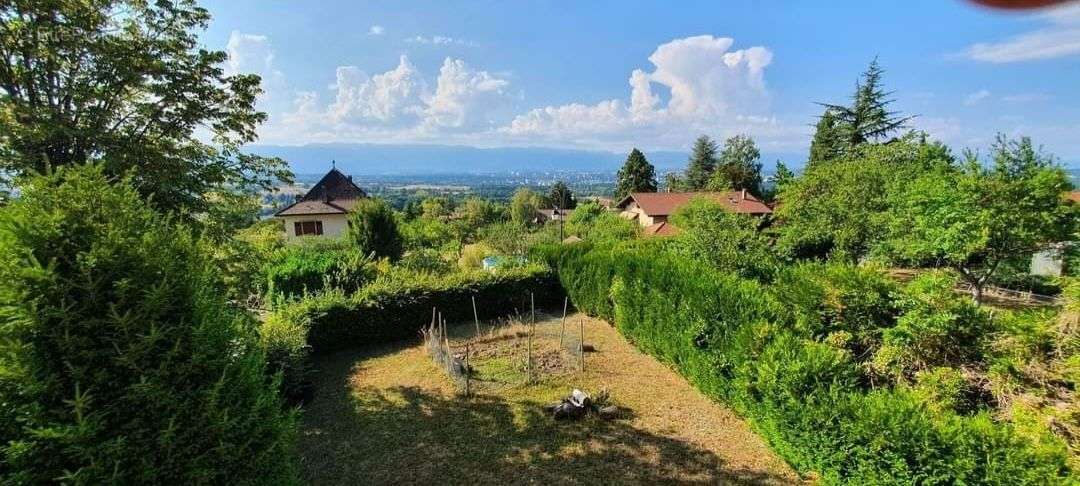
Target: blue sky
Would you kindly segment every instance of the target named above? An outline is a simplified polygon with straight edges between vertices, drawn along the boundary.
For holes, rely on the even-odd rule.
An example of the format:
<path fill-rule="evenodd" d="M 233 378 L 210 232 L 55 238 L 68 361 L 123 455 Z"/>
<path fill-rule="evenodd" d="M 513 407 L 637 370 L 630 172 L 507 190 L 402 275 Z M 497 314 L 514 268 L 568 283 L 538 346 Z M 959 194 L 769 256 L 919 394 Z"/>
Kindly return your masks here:
<path fill-rule="evenodd" d="M 684 150 L 700 132 L 722 138 L 738 133 L 750 133 L 767 153 L 805 153 L 818 107 L 814 101 L 846 102 L 859 74 L 876 55 L 886 70 L 886 86 L 895 91 L 896 109 L 919 116 L 913 125 L 956 147 L 986 148 L 996 132 L 1027 135 L 1068 162 L 1080 162 L 1080 5 L 1020 14 L 987 10 L 962 0 L 814 2 L 495 2 L 393 2 L 219 0 L 203 3 L 215 17 L 202 42 L 212 48 L 229 50 L 231 71 L 260 73 L 266 89 L 259 106 L 270 114 L 270 122 L 260 130 L 262 144 L 296 144 L 323 142 L 431 143 L 481 146 L 535 146 L 626 151 L 632 145 L 648 150 Z"/>

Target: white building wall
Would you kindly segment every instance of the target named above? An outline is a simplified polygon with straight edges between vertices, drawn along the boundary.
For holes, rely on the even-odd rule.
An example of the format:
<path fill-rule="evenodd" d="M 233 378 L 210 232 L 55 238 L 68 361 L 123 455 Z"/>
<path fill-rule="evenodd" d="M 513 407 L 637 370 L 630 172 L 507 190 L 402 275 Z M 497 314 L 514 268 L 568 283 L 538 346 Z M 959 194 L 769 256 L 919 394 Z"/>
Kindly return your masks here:
<path fill-rule="evenodd" d="M 285 216 L 280 217 L 284 222 L 286 234 L 289 240 L 297 238 L 295 231 L 295 222 L 317 221 L 321 221 L 323 229 L 323 237 L 334 237 L 342 235 L 346 232 L 348 225 L 348 219 L 346 214 L 329 214 L 325 215 Z"/>

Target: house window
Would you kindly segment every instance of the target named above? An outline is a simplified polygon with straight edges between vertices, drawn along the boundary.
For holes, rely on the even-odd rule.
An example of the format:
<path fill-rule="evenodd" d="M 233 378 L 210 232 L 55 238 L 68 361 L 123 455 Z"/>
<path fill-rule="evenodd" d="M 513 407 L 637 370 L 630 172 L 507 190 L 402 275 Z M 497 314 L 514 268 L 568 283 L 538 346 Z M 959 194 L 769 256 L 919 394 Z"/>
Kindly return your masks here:
<path fill-rule="evenodd" d="M 323 235 L 323 227 L 321 221 L 302 221 L 294 223 L 294 231 L 296 236 L 313 235 Z"/>

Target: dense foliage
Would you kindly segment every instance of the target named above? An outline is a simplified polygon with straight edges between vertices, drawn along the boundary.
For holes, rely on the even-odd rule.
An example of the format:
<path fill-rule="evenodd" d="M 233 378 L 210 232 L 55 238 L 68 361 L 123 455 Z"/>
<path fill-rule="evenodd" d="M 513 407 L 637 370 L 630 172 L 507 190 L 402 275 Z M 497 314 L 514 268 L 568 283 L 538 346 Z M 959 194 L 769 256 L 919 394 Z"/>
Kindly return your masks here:
<path fill-rule="evenodd" d="M 395 216 L 392 209 L 382 200 L 368 198 L 359 201 L 349 214 L 349 225 L 346 236 L 360 254 L 374 258 L 386 258 L 393 262 L 401 257 L 403 249 L 402 237 L 399 232 Z"/>
<path fill-rule="evenodd" d="M 694 142 L 685 172 L 681 179 L 671 181 L 682 186 L 673 188 L 676 190 L 696 191 L 705 189 L 715 170 L 719 148 L 715 141 L 705 135 L 701 135 Z"/>
<path fill-rule="evenodd" d="M 208 193 L 226 188 L 269 187 L 278 180 L 292 178 L 284 161 L 240 152 L 241 146 L 256 139 L 256 128 L 267 116 L 253 108 L 260 91 L 258 75 L 228 74 L 224 71 L 226 52 L 202 49 L 196 34 L 208 25 L 210 14 L 191 0 L 98 0 L 94 1 L 6 2 L 0 7 L 0 51 L 0 131 L 5 135 L 0 142 L 0 175 L 42 173 L 53 167 L 100 161 L 110 175 L 131 174 L 134 186 L 158 208 L 194 214 L 208 210 Z"/>
<path fill-rule="evenodd" d="M 869 142 L 882 141 L 901 129 L 913 117 L 900 115 L 896 112 L 890 110 L 889 105 L 895 100 L 889 99 L 891 93 L 885 91 L 882 85 L 882 76 L 884 72 L 875 58 L 866 70 L 857 84 L 850 106 L 839 104 L 824 104 L 826 111 L 817 129 L 825 132 L 815 135 L 814 141 L 819 142 L 816 150 L 812 149 L 811 161 L 824 160 L 829 159 L 813 157 L 826 157 L 849 150 Z"/>
<path fill-rule="evenodd" d="M 769 237 L 761 231 L 763 220 L 750 216 L 731 212 L 712 199 L 696 198 L 676 212 L 671 221 L 680 231 L 671 241 L 671 250 L 687 258 L 747 277 L 765 280 L 771 279 L 780 263 L 772 249 Z"/>
<path fill-rule="evenodd" d="M 348 292 L 353 292 L 375 277 L 376 269 L 374 263 L 364 254 L 344 240 L 335 240 L 310 239 L 274 250 L 268 257 L 262 269 L 265 279 L 266 298 L 272 302 L 277 300 L 294 298 L 309 293 L 315 293 L 325 288 L 338 288 Z"/>
<path fill-rule="evenodd" d="M 480 271 L 453 272 L 443 275 L 397 269 L 384 274 L 358 292 L 348 294 L 338 289 L 331 289 L 279 307 L 262 328 L 264 344 L 275 368 L 284 372 L 287 395 L 293 398 L 303 397 L 308 354 L 414 338 L 421 328 L 431 322 L 433 308 L 450 322 L 467 322 L 473 319 L 472 299 L 476 299 L 478 318 L 485 320 L 529 313 L 531 293 L 539 310 L 560 302 L 562 292 L 552 272 L 544 266 L 529 265 L 492 272 Z"/>
<path fill-rule="evenodd" d="M 736 135 L 726 140 L 717 157 L 715 169 L 706 185 L 706 189 L 714 191 L 746 190 L 757 197 L 763 194 L 760 156 L 760 152 L 752 138 L 746 135 Z"/>
<path fill-rule="evenodd" d="M 658 187 L 654 166 L 649 162 L 640 150 L 634 147 L 628 155 L 624 164 L 617 173 L 616 179 L 615 198 L 620 199 L 633 192 L 656 192 Z"/>
<path fill-rule="evenodd" d="M 780 276 L 776 285 L 765 285 L 727 273 L 702 268 L 696 261 L 637 245 L 596 246 L 584 245 L 545 249 L 576 307 L 610 320 L 638 346 L 673 365 L 704 392 L 727 402 L 749 417 L 774 448 L 799 469 L 817 471 L 825 482 L 864 484 L 952 483 L 1037 484 L 1069 482 L 1071 477 L 1065 444 L 1046 430 L 1030 433 L 1019 426 L 993 419 L 984 408 L 963 414 L 943 406 L 948 400 L 927 401 L 929 397 L 963 397 L 948 391 L 959 387 L 956 373 L 940 366 L 972 358 L 948 353 L 965 347 L 968 334 L 951 334 L 949 329 L 968 329 L 978 334 L 987 321 L 983 312 L 924 281 L 902 290 L 873 271 L 835 264 L 796 267 Z M 869 366 L 877 352 L 910 342 L 919 380 L 881 378 Z M 943 323 L 929 330 L 909 327 L 916 322 Z"/>
<path fill-rule="evenodd" d="M 842 158 L 809 166 L 802 175 L 784 186 L 778 197 L 780 204 L 774 215 L 782 222 L 780 238 L 777 244 L 783 253 L 795 257 L 830 257 L 853 261 L 868 255 L 885 233 L 889 204 L 889 194 L 929 168 L 950 165 L 953 158 L 943 146 L 928 141 L 918 134 L 912 134 L 889 144 L 865 144 Z"/>
<path fill-rule="evenodd" d="M 1028 138 L 1011 142 L 1000 136 L 994 149 L 992 166 L 986 167 L 973 158 L 960 167 L 944 166 L 924 173 L 892 192 L 886 216 L 889 237 L 881 244 L 881 251 L 896 260 L 908 264 L 952 267 L 971 285 L 975 300 L 980 301 L 982 289 L 1002 263 L 1019 255 L 1027 257 L 1049 243 L 1066 241 L 1076 230 L 1080 215 L 1075 208 L 1062 203 L 1062 194 L 1071 189 L 1067 176 L 1050 157 L 1038 153 Z"/>
<path fill-rule="evenodd" d="M 24 181 L 19 199 L 0 210 L 0 431 L 0 477 L 5 484 L 39 484 L 57 481 L 80 484 L 193 483 L 283 484 L 295 481 L 292 463 L 293 414 L 283 409 L 257 344 L 254 320 L 226 305 L 216 269 L 190 232 L 153 212 L 127 180 L 111 184 L 100 166 L 81 166 Z"/>

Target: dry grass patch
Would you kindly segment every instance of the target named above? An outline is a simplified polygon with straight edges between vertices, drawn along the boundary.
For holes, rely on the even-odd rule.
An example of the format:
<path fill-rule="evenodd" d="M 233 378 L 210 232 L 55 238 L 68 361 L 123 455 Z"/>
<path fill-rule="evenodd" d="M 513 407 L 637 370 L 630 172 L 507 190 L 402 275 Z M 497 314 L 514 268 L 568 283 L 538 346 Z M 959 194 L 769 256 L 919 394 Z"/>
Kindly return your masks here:
<path fill-rule="evenodd" d="M 528 327 L 521 325 L 503 327 L 476 338 L 474 325 L 451 326 L 451 344 L 455 351 L 469 341 L 476 375 L 472 397 L 462 398 L 459 387 L 429 359 L 421 345 L 412 343 L 335 354 L 321 359 L 315 400 L 305 408 L 301 448 L 305 479 L 314 484 L 518 484 L 535 483 L 558 484 L 713 484 L 717 483 L 790 484 L 800 480 L 733 412 L 704 397 L 673 371 L 635 349 L 605 322 L 574 315 L 567 319 L 567 336 L 578 330 L 578 318 L 583 318 L 587 343 L 596 346 L 597 352 L 586 354 L 586 372 L 578 371 L 577 340 L 566 339 L 559 346 L 559 319 L 538 321 L 532 340 L 536 382 L 527 384 Z M 631 411 L 625 419 L 607 421 L 591 416 L 577 422 L 556 422 L 543 412 L 543 405 L 556 401 L 575 387 L 591 392 L 608 389 L 615 404 Z"/>

